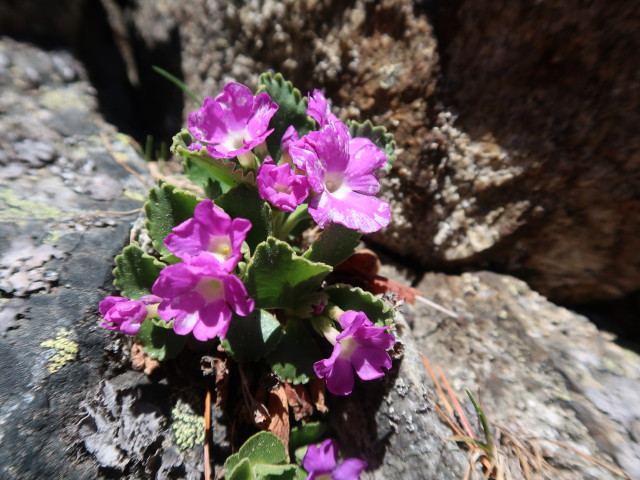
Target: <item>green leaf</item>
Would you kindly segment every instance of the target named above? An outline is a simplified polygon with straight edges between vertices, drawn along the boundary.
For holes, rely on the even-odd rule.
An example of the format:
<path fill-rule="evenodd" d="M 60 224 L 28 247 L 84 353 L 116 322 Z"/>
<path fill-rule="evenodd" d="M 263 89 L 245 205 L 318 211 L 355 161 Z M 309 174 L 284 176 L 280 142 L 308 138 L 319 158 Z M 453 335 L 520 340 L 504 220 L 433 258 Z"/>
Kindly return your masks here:
<path fill-rule="evenodd" d="M 330 265 L 334 267 L 349 257 L 355 250 L 362 234 L 356 230 L 349 229 L 337 223 L 331 223 L 305 253 L 303 256 L 309 260 L 315 262 L 319 262 Z"/>
<path fill-rule="evenodd" d="M 234 314 L 231 321 L 226 337 L 222 342 L 225 351 L 233 357 L 236 361 L 241 362 L 254 361 L 263 358 L 274 349 L 283 336 L 283 330 L 279 322 L 275 317 L 265 310 L 261 309 L 257 309 L 248 316 L 244 317 Z"/>
<path fill-rule="evenodd" d="M 295 450 L 300 447 L 308 445 L 317 442 L 322 435 L 326 432 L 327 428 L 325 424 L 320 422 L 311 422 L 294 427 L 290 433 L 289 447 L 291 450 Z"/>
<path fill-rule="evenodd" d="M 294 384 L 307 383 L 310 378 L 314 378 L 315 374 L 313 368 L 313 364 L 322 358 L 322 354 L 311 333 L 306 327 L 302 320 L 296 319 L 288 322 L 284 330 L 284 335 L 282 339 L 275 349 L 265 359 L 271 367 L 272 371 L 284 381 Z"/>
<path fill-rule="evenodd" d="M 170 184 L 165 184 L 152 188 L 149 193 L 148 198 L 144 206 L 144 208 L 147 219 L 145 224 L 154 247 L 161 255 L 170 255 L 169 251 L 164 245 L 164 239 L 172 230 L 172 228 L 193 216 L 194 209 L 201 200 L 196 196 L 186 191 L 181 190 Z"/>
<path fill-rule="evenodd" d="M 252 227 L 247 234 L 246 241 L 251 250 L 254 251 L 257 245 L 267 239 L 268 236 L 272 234 L 272 224 L 270 214 L 271 211 L 269 206 L 260 196 L 256 187 L 244 184 L 240 184 L 230 190 L 215 200 L 215 204 L 221 208 L 232 218 L 243 218 L 247 219 L 251 222 Z"/>
<path fill-rule="evenodd" d="M 155 71 L 173 83 L 178 87 L 198 104 L 202 104 L 202 99 L 199 98 L 186 84 L 176 77 L 165 70 L 157 66 L 153 65 L 152 67 L 154 71 Z"/>
<path fill-rule="evenodd" d="M 244 457 L 235 467 L 230 473 L 225 468 L 225 480 L 256 480 L 249 460 Z"/>
<path fill-rule="evenodd" d="M 493 452 L 493 441 L 489 427 L 489 423 L 487 418 L 481 406 L 477 403 L 469 390 L 465 390 L 466 393 L 471 401 L 483 428 L 483 432 L 485 437 L 487 449 L 490 451 L 489 457 L 492 458 Z"/>
<path fill-rule="evenodd" d="M 183 348 L 187 341 L 187 336 L 178 335 L 174 332 L 169 323 L 163 320 L 150 318 L 145 320 L 135 337 L 135 340 L 143 345 L 144 351 L 151 357 L 161 361 L 167 360 L 176 357 Z"/>
<path fill-rule="evenodd" d="M 225 460 L 224 467 L 225 474 L 227 475 L 240 463 L 241 459 L 237 453 L 231 455 Z"/>
<path fill-rule="evenodd" d="M 290 245 L 270 236 L 266 242 L 261 243 L 257 248 L 246 269 L 244 281 L 249 295 L 255 300 L 257 308 L 281 308 L 295 310 L 308 307 L 309 302 L 313 300 L 315 291 L 332 268 L 326 264 L 312 262 L 296 254 Z"/>
<path fill-rule="evenodd" d="M 194 183 L 206 189 L 210 181 L 218 183 L 222 192 L 226 192 L 237 184 L 245 182 L 249 183 L 253 183 L 253 172 L 246 173 L 234 161 L 226 159 L 214 158 L 210 156 L 204 147 L 199 151 L 193 151 L 186 148 L 195 140 L 187 129 L 184 129 L 173 137 L 173 142 L 171 148 L 171 152 L 175 155 L 184 158 L 183 165 L 185 171 L 185 175 Z"/>
<path fill-rule="evenodd" d="M 291 464 L 283 465 L 274 465 L 260 464 L 253 467 L 253 469 L 257 479 L 264 480 L 296 480 L 296 466 Z"/>
<path fill-rule="evenodd" d="M 302 467 L 296 465 L 296 474 L 297 472 L 296 480 L 306 480 L 306 479 L 308 476 L 307 472 L 301 468 Z"/>
<path fill-rule="evenodd" d="M 473 439 L 469 437 L 463 436 L 454 436 L 447 439 L 453 441 L 460 443 L 467 443 L 475 446 L 483 450 L 489 459 L 493 458 L 493 454 L 488 445 L 479 441 Z"/>
<path fill-rule="evenodd" d="M 306 454 L 307 448 L 308 450 L 308 445 L 304 445 L 306 446 L 298 447 L 294 452 L 294 459 L 297 464 L 302 464 L 304 458 Z"/>
<path fill-rule="evenodd" d="M 261 464 L 254 466 L 254 472 L 258 480 L 297 480 L 297 466 L 292 464 L 282 465 L 272 465 Z"/>
<path fill-rule="evenodd" d="M 114 285 L 119 289 L 122 296 L 132 299 L 137 300 L 143 296 L 151 294 L 151 288 L 158 276 L 161 270 L 165 265 L 146 253 L 137 245 L 129 245 L 123 249 L 122 253 L 115 258 L 116 267 L 113 271 L 114 279 Z"/>
<path fill-rule="evenodd" d="M 188 179 L 195 184 L 203 188 L 206 197 L 214 200 L 223 193 L 223 187 L 219 180 L 216 179 L 213 172 L 210 172 L 210 166 L 206 160 L 202 160 L 197 158 L 188 157 L 183 160 L 183 169 Z M 232 186 L 226 185 L 226 191 L 228 191 Z"/>
<path fill-rule="evenodd" d="M 280 73 L 273 75 L 270 73 L 263 73 L 260 77 L 258 89 L 258 93 L 263 92 L 267 92 L 272 100 L 280 107 L 270 122 L 269 127 L 275 130 L 267 139 L 267 146 L 270 153 L 277 162 L 281 155 L 281 140 L 284 133 L 289 126 L 293 125 L 297 129 L 300 138 L 314 128 L 314 121 L 306 115 L 307 103 L 307 97 L 302 97 L 299 90 L 293 87 L 291 81 L 286 81 Z"/>
<path fill-rule="evenodd" d="M 365 313 L 371 322 L 378 326 L 385 326 L 392 323 L 395 313 L 393 308 L 381 299 L 358 287 L 353 287 L 345 285 L 333 285 L 324 290 L 330 301 L 338 306 L 343 310 L 350 310 L 361 311 Z"/>
<path fill-rule="evenodd" d="M 248 459 L 252 465 L 263 464 L 270 464 L 275 465 L 284 463 L 289 459 L 284 444 L 277 436 L 270 432 L 259 432 L 248 439 L 240 448 L 237 454 L 241 459 Z"/>
<path fill-rule="evenodd" d="M 366 120 L 364 123 L 360 123 L 353 121 L 348 121 L 347 123 L 351 137 L 364 137 L 370 139 L 372 142 L 383 150 L 387 157 L 387 163 L 384 169 L 388 173 L 392 163 L 396 160 L 396 145 L 393 134 L 387 132 L 387 128 L 380 126 L 374 126 L 370 120 Z"/>

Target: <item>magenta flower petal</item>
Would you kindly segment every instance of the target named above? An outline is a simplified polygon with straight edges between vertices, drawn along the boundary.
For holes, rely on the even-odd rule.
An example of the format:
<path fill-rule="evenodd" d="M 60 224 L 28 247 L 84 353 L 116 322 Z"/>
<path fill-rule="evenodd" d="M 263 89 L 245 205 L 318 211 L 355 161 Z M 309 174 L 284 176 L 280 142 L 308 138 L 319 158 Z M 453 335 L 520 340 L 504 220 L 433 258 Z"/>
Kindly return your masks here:
<path fill-rule="evenodd" d="M 219 335 L 224 338 L 228 330 L 232 314 L 228 306 L 224 300 L 209 303 L 202 311 L 199 321 L 195 324 L 192 332 L 195 338 L 201 341 L 206 341 Z"/>
<path fill-rule="evenodd" d="M 271 158 L 267 156 L 264 163 L 259 167 L 256 180 L 259 193 L 262 198 L 283 211 L 292 212 L 307 198 L 309 187 L 306 177 L 302 175 L 296 175 L 291 168 L 289 164 L 285 163 L 277 167 Z"/>
<path fill-rule="evenodd" d="M 339 121 L 336 116 L 332 113 L 328 102 L 322 91 L 314 88 L 313 94 L 308 94 L 308 107 L 306 113 L 316 121 L 320 127 L 323 127 L 330 123 Z"/>
<path fill-rule="evenodd" d="M 348 395 L 353 391 L 354 383 L 354 377 L 353 368 L 349 360 L 338 357 L 335 361 L 328 375 L 325 377 L 327 388 L 332 394 L 344 396 Z"/>
<path fill-rule="evenodd" d="M 103 316 L 107 315 L 107 314 L 116 304 L 129 301 L 127 298 L 121 297 L 111 296 L 107 296 L 100 302 L 99 307 L 99 313 Z"/>
<path fill-rule="evenodd" d="M 159 303 L 161 299 L 154 295 L 147 295 L 138 300 L 131 300 L 121 297 L 107 296 L 99 305 L 99 309 L 100 313 L 103 317 L 101 326 L 110 330 L 118 331 L 130 335 L 134 335 L 138 332 L 146 318 L 150 315 L 149 309 Z"/>
<path fill-rule="evenodd" d="M 160 304 L 158 310 L 159 316 L 168 322 L 174 319 L 174 331 L 181 335 L 185 335 L 191 332 L 196 322 L 200 321 L 200 311 L 205 307 L 205 300 L 200 294 L 194 291 L 190 291 L 169 299 L 164 299 Z"/>
<path fill-rule="evenodd" d="M 316 196 L 309 202 L 308 211 L 316 223 L 322 228 L 326 227 L 329 223 L 339 223 L 351 229 L 357 229 L 367 233 L 375 232 L 388 225 L 391 216 L 390 206 L 387 202 L 376 197 L 361 194 L 345 190 L 339 199 L 329 194 Z"/>
<path fill-rule="evenodd" d="M 198 340 L 205 341 L 218 336 L 225 338 L 232 316 L 232 311 L 242 316 L 248 315 L 254 308 L 254 301 L 248 297 L 243 283 L 237 277 L 220 269 L 220 265 L 211 255 L 193 257 L 192 263 L 181 263 L 168 266 L 162 270 L 151 290 L 163 298 L 157 310 L 160 317 L 167 321 L 174 320 L 173 328 L 178 335 L 185 335 L 192 332 Z M 181 289 L 172 289 L 172 285 L 179 285 Z"/>
<path fill-rule="evenodd" d="M 205 255 L 213 259 L 223 271 L 229 272 L 233 270 L 242 256 L 241 247 L 247 233 L 251 228 L 251 221 L 241 218 L 231 219 L 224 211 L 215 205 L 208 199 L 201 202 L 195 209 L 193 218 L 187 220 L 174 228 L 172 233 L 165 238 L 165 246 L 175 255 L 187 263 L 192 263 L 193 259 L 201 255 Z"/>
<path fill-rule="evenodd" d="M 375 169 L 383 168 L 387 162 L 387 158 L 385 153 L 369 139 L 364 137 L 358 137 L 354 138 L 351 138 L 349 142 L 349 148 L 350 154 L 354 161 L 358 161 L 366 158 L 369 166 Z"/>
<path fill-rule="evenodd" d="M 170 274 L 162 274 L 163 269 L 152 287 L 153 293 L 162 298 L 174 298 L 193 289 L 197 283 L 198 279 L 191 271 L 187 265 L 183 263 L 178 263 L 171 266 Z"/>
<path fill-rule="evenodd" d="M 330 478 L 333 480 L 358 480 L 362 471 L 367 467 L 367 463 L 361 460 L 354 458 L 345 459 L 340 465 L 337 461 L 338 457 L 337 451 L 338 449 L 338 443 L 332 439 L 326 439 L 319 446 L 313 445 L 309 445 L 303 459 L 302 466 L 308 473 L 307 480 L 314 480 L 318 478 Z"/>
<path fill-rule="evenodd" d="M 330 474 L 337 464 L 337 452 L 338 448 L 336 440 L 327 439 L 323 441 L 319 447 L 315 445 L 309 445 L 303 459 L 302 466 L 310 475 L 307 479 L 314 479 L 318 476 L 324 474 Z"/>
<path fill-rule="evenodd" d="M 281 140 L 281 147 L 283 152 L 288 152 L 290 145 L 295 141 L 299 140 L 299 136 L 297 131 L 293 125 L 290 125 L 285 132 Z"/>
<path fill-rule="evenodd" d="M 359 459 L 354 458 L 350 458 L 345 460 L 339 465 L 335 468 L 332 474 L 332 480 L 358 480 L 362 471 L 366 468 L 368 464 L 364 461 Z"/>
<path fill-rule="evenodd" d="M 225 297 L 229 303 L 233 308 L 234 312 L 241 316 L 247 316 L 254 310 L 255 304 L 254 300 L 248 296 L 244 284 L 236 277 L 232 275 L 228 275 L 223 285 L 224 289 Z"/>
<path fill-rule="evenodd" d="M 353 352 L 350 358 L 351 363 L 357 374 L 363 380 L 371 380 L 381 378 L 385 373 L 381 367 L 385 367 L 387 370 L 391 368 L 392 364 L 389 354 L 385 351 L 372 347 L 361 346 Z"/>
<path fill-rule="evenodd" d="M 270 120 L 278 109 L 278 105 L 272 101 L 266 92 L 261 93 L 255 97 L 247 87 L 241 84 L 232 82 L 225 85 L 223 92 L 214 98 L 205 98 L 202 107 L 196 112 L 189 114 L 188 119 L 189 130 L 196 140 L 205 144 L 210 155 L 222 158 L 232 158 L 245 153 L 263 142 L 273 130 L 268 128 Z"/>

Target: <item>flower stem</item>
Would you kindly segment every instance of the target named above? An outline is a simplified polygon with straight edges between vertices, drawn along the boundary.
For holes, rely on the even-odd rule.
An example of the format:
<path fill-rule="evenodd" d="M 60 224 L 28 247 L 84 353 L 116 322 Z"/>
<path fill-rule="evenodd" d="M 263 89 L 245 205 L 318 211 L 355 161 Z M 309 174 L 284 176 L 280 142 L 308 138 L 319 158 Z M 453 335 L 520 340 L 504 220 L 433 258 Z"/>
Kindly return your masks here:
<path fill-rule="evenodd" d="M 313 328 L 318 333 L 323 336 L 334 346 L 337 342 L 336 338 L 340 333 L 333 325 L 335 324 L 331 319 L 324 316 L 316 316 L 311 320 Z"/>
<path fill-rule="evenodd" d="M 298 207 L 295 211 L 290 214 L 284 222 L 277 230 L 274 227 L 274 232 L 277 238 L 284 240 L 286 240 L 289 235 L 298 224 L 302 221 L 310 217 L 308 213 L 307 205 L 305 204 Z"/>

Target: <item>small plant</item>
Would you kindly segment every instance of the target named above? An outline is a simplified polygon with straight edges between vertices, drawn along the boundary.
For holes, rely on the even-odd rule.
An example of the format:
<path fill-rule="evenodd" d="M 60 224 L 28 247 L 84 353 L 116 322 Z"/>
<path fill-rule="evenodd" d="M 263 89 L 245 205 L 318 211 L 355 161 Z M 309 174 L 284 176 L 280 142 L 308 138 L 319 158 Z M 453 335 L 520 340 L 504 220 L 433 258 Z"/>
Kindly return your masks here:
<path fill-rule="evenodd" d="M 353 254 L 362 234 L 378 231 L 390 222 L 390 204 L 376 197 L 380 187 L 377 174 L 388 169 L 395 147 L 392 136 L 369 122 L 344 124 L 331 111 L 329 103 L 318 89 L 306 98 L 280 75 L 262 74 L 255 96 L 246 86 L 230 82 L 216 98 L 205 98 L 201 108 L 188 116 L 188 127 L 174 137 L 171 152 L 182 159 L 185 176 L 201 190 L 201 196 L 163 181 L 150 190 L 144 208 L 152 250 L 133 242 L 115 259 L 114 282 L 122 296 L 108 296 L 99 304 L 103 327 L 132 336 L 149 356 L 165 362 L 199 342 L 207 352 L 222 351 L 239 363 L 258 362 L 268 367 L 279 383 L 291 388 L 324 378 L 328 391 L 336 395 L 349 395 L 355 386 L 355 374 L 364 381 L 382 377 L 393 364 L 388 352 L 396 341 L 390 330 L 394 314 L 393 308 L 367 291 L 329 280 L 335 267 Z M 324 429 L 296 426 L 289 432 L 287 416 L 285 432 L 276 436 L 265 431 L 252 436 L 225 464 L 226 479 L 358 478 L 366 463 L 353 458 L 338 464 L 336 443 L 327 439 L 318 447 L 314 446 Z M 297 465 L 290 462 L 286 444 L 291 434 L 307 454 L 299 456 Z"/>

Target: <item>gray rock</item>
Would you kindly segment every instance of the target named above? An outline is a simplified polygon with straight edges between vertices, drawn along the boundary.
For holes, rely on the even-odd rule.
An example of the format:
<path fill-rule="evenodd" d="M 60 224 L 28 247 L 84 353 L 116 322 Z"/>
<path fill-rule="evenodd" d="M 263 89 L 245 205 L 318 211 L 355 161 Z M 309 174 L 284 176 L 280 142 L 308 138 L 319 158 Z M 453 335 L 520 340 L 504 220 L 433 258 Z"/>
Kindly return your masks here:
<path fill-rule="evenodd" d="M 618 476 L 571 451 L 572 448 L 622 470 L 634 477 L 640 476 L 640 447 L 634 429 L 640 419 L 640 356 L 617 345 L 609 335 L 598 331 L 586 318 L 551 303 L 520 281 L 508 276 L 482 272 L 457 276 L 427 274 L 418 286 L 430 299 L 457 313 L 459 318 L 453 318 L 420 304 L 416 306 L 413 333 L 419 348 L 435 366 L 440 364 L 461 400 L 466 388 L 481 401 L 495 433 L 506 453 L 513 438 L 530 449 L 540 448 L 547 462 L 567 479 L 612 479 Z M 515 479 L 524 475 L 515 462 L 511 468 Z M 475 417 L 467 401 L 468 417 Z M 558 478 L 547 469 L 545 475 Z"/>

